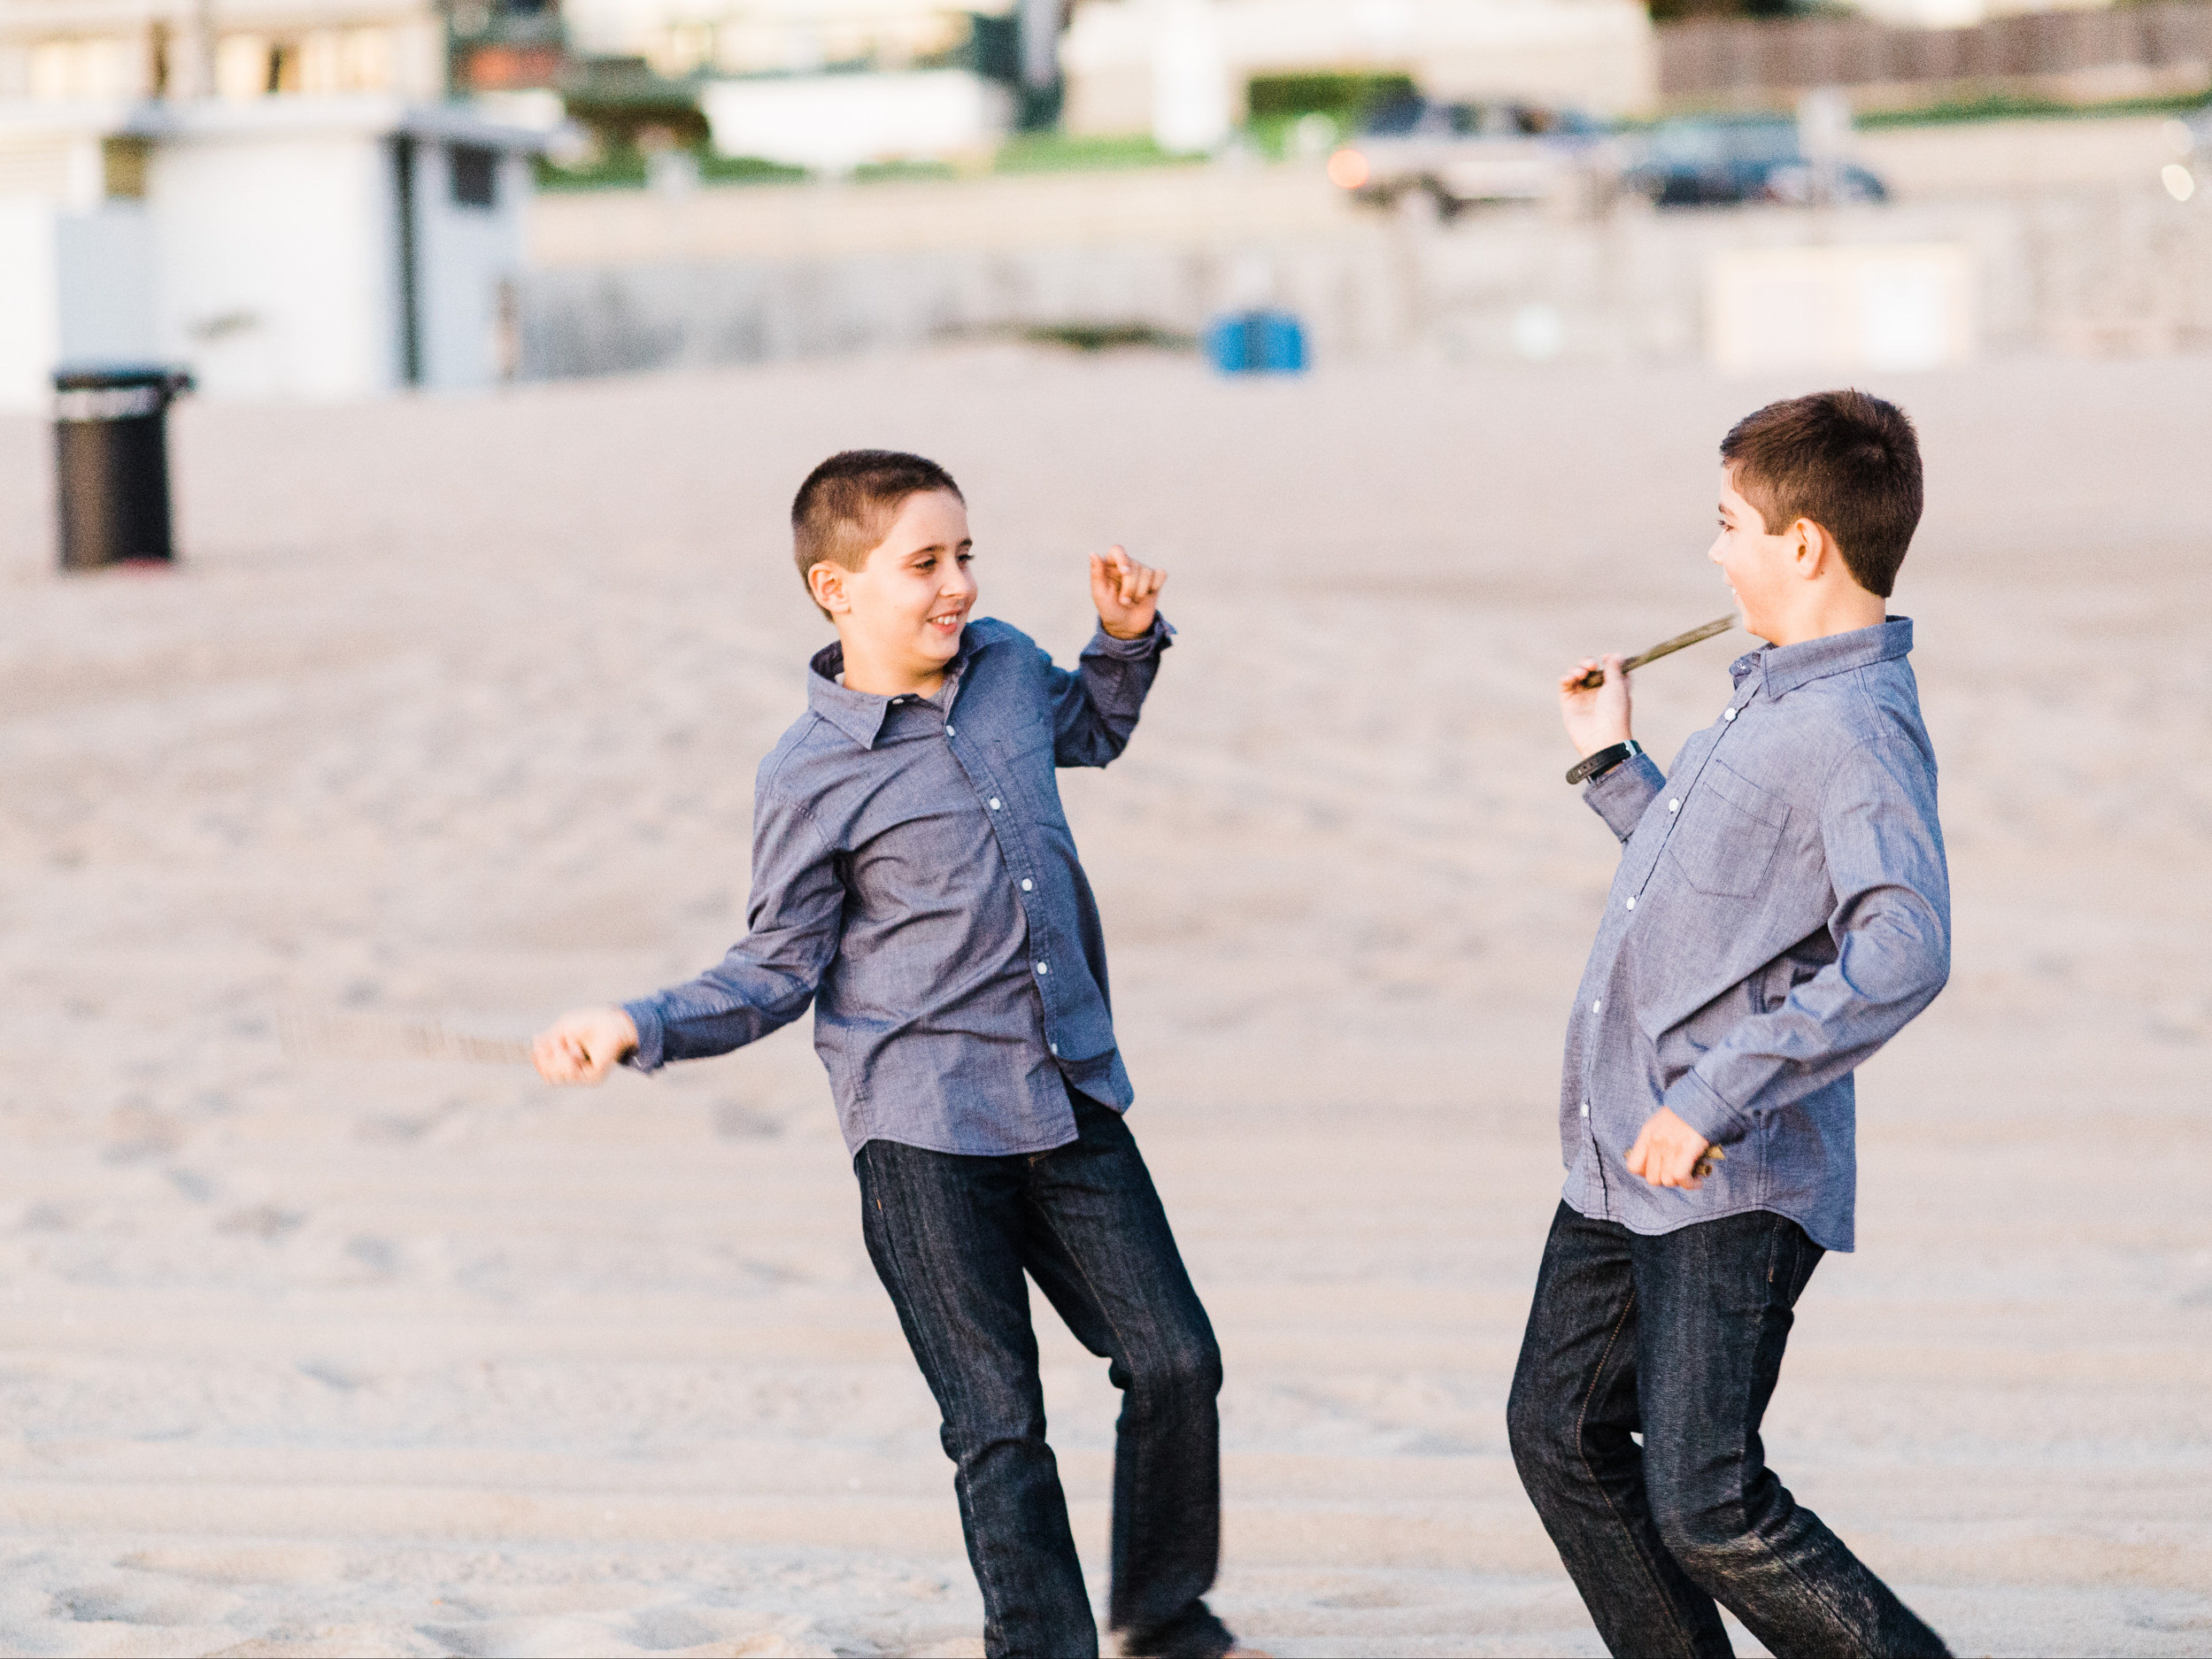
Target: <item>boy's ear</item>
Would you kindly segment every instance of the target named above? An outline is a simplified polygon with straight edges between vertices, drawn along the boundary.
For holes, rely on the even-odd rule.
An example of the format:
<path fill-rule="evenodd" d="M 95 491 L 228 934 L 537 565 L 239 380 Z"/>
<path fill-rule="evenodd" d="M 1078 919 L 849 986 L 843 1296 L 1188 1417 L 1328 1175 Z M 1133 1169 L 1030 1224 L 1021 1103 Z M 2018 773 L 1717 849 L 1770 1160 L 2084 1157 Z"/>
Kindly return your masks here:
<path fill-rule="evenodd" d="M 1796 544 L 1792 551 L 1799 576 L 1809 580 L 1817 579 L 1831 568 L 1842 568 L 1840 550 L 1834 537 L 1818 521 L 1800 516 L 1792 523 L 1786 532 Z"/>
<path fill-rule="evenodd" d="M 813 564 L 807 572 L 807 583 L 814 600 L 822 609 L 835 615 L 851 610 L 851 600 L 845 590 L 845 582 L 851 573 L 834 562 L 824 560 Z"/>

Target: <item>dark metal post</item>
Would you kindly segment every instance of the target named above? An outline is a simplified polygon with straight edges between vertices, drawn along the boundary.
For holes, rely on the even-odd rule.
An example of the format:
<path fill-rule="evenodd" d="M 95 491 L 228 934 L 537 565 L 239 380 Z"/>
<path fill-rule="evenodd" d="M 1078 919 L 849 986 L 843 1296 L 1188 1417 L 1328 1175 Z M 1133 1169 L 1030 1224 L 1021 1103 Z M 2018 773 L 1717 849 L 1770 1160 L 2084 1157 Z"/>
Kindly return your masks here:
<path fill-rule="evenodd" d="M 407 386 L 420 385 L 423 378 L 418 233 L 415 195 L 416 158 L 420 149 L 414 138 L 402 135 L 392 141 L 396 197 L 397 244 L 402 381 Z"/>

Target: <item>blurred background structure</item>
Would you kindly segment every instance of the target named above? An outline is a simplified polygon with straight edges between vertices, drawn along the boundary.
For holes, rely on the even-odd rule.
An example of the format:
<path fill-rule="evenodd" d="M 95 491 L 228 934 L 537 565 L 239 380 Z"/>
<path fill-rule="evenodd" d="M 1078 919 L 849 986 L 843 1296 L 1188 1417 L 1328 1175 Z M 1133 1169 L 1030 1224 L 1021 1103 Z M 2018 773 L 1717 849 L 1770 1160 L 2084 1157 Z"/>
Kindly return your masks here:
<path fill-rule="evenodd" d="M 2155 353 L 2212 343 L 2212 197 L 2199 193 L 2212 72 L 2212 2 L 2196 0 L 2022 11 L 1961 0 L 996 0 L 977 11 L 905 0 L 0 0 L 0 281 L 25 301 L 0 328 L 0 403 L 35 407 L 56 363 L 150 355 L 192 370 L 209 396 L 337 396 L 875 348 L 982 331 L 1188 343 L 1224 311 L 1291 309 L 1320 353 L 1405 348 L 1460 358 L 1641 359 L 1701 353 L 1722 364 L 1928 365 L 2026 347 Z"/>

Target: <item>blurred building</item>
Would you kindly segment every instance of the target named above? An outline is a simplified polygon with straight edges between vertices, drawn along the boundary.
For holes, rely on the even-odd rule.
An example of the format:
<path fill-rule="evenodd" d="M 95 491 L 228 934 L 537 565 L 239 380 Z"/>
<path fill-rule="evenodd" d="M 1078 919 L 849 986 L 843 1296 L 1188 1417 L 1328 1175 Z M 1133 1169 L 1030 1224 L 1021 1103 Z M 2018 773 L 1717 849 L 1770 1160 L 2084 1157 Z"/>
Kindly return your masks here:
<path fill-rule="evenodd" d="M 217 96 L 238 103 L 281 93 L 315 95 L 374 93 L 417 99 L 442 97 L 447 83 L 444 17 L 432 0 L 0 0 L 0 99 L 54 103 Z"/>
<path fill-rule="evenodd" d="M 14 104 L 0 122 L 0 407 L 40 407 L 58 364 L 155 361 L 186 366 L 212 396 L 324 398 L 365 396 L 410 385 L 463 389 L 511 374 L 534 135 L 489 125 L 464 108 L 358 94 L 352 96 Z"/>
<path fill-rule="evenodd" d="M 1067 77 L 1066 121 L 1073 131 L 1104 133 L 1152 130 L 1167 147 L 1189 150 L 1216 143 L 1244 114 L 1246 88 L 1255 77 L 1348 72 L 1406 74 L 1433 96 L 1527 99 L 1609 113 L 1642 110 L 1656 99 L 1657 80 L 1650 16 L 1642 0 L 1082 0 L 1060 52 Z"/>
<path fill-rule="evenodd" d="M 0 0 L 0 405 L 37 406 L 58 363 L 154 359 L 188 367 L 213 395 L 353 397 L 405 385 L 466 386 L 497 379 L 511 363 L 514 284 L 525 258 L 524 216 L 531 187 L 526 154 L 538 139 L 445 100 L 458 69 L 503 85 L 542 83 L 558 66 L 558 18 L 529 1 L 444 7 L 412 0 Z"/>

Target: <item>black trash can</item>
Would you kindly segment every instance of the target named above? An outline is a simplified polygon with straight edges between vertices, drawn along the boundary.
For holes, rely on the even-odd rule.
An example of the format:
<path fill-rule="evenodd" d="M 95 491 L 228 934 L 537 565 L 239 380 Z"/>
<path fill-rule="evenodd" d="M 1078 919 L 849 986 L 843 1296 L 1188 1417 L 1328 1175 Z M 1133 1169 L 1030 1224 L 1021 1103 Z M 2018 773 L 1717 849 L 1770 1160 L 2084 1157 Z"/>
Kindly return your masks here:
<path fill-rule="evenodd" d="M 189 374 L 152 365 L 65 368 L 56 372 L 56 446 L 61 567 L 66 569 L 90 569 L 131 560 L 172 560 L 173 553 L 166 436 L 166 411 L 171 399 L 192 387 Z"/>

